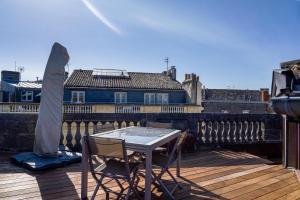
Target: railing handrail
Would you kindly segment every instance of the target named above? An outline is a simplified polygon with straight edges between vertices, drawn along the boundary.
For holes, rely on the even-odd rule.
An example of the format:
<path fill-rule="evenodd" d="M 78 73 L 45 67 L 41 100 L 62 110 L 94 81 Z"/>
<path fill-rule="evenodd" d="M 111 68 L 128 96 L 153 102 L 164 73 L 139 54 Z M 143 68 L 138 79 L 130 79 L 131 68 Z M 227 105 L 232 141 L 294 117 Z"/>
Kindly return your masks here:
<path fill-rule="evenodd" d="M 102 104 L 98 103 L 92 104 L 75 104 L 65 103 L 63 109 L 64 113 L 123 113 L 201 113 L 202 107 L 198 105 L 172 104 L 159 104 L 161 105 L 153 104 Z M 39 112 L 39 103 L 30 103 L 28 102 L 24 103 L 22 102 L 18 103 L 14 102 L 12 103 L 0 103 L 0 113 L 34 113 Z"/>

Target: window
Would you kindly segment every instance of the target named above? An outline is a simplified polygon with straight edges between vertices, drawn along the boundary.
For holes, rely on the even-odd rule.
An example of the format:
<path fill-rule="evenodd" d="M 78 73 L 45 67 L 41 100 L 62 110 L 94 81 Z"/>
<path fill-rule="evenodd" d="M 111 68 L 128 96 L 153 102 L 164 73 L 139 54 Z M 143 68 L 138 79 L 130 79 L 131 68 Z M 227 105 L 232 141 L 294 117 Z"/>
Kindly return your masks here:
<path fill-rule="evenodd" d="M 115 103 L 127 103 L 127 93 L 125 92 L 115 92 Z"/>
<path fill-rule="evenodd" d="M 168 93 L 158 93 L 157 96 L 157 104 L 168 104 L 169 102 L 169 98 Z"/>
<path fill-rule="evenodd" d="M 22 91 L 21 94 L 21 101 L 33 101 L 33 91 Z"/>
<path fill-rule="evenodd" d="M 72 91 L 72 95 L 71 102 L 74 103 L 85 103 L 85 92 L 83 91 Z"/>
<path fill-rule="evenodd" d="M 155 93 L 145 93 L 144 96 L 144 104 L 155 104 Z"/>

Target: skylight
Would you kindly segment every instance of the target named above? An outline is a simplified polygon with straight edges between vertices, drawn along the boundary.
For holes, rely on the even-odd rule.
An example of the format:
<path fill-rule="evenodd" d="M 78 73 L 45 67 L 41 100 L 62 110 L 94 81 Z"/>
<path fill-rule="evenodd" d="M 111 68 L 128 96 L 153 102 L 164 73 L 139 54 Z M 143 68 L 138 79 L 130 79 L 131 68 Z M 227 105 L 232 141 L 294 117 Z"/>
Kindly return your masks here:
<path fill-rule="evenodd" d="M 93 71 L 92 75 L 95 76 L 99 76 L 116 77 L 129 77 L 128 72 L 126 70 L 114 69 L 93 69 Z"/>

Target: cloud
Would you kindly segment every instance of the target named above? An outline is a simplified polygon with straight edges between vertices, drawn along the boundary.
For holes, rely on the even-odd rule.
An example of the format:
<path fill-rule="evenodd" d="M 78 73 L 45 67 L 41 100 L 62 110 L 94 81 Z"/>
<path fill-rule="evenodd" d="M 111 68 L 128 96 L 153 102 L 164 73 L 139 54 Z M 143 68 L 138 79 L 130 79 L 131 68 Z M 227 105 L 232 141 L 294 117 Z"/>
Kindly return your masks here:
<path fill-rule="evenodd" d="M 122 35 L 122 31 L 118 28 L 102 14 L 89 0 L 81 0 L 86 7 L 91 11 L 93 15 L 99 19 L 102 23 L 115 33 L 119 35 Z"/>

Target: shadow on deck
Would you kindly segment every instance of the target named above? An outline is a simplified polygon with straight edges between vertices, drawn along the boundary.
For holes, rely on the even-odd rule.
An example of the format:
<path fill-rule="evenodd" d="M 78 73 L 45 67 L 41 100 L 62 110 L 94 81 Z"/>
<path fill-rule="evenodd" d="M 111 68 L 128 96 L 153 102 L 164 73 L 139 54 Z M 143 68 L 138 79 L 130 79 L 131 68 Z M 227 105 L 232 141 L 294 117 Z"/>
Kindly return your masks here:
<path fill-rule="evenodd" d="M 184 189 L 176 191 L 175 195 L 177 199 L 224 199 L 271 199 L 286 198 L 295 199 L 300 198 L 300 185 L 293 171 L 283 169 L 281 165 L 275 164 L 268 160 L 247 153 L 222 150 L 218 151 L 211 151 L 192 153 L 183 155 L 181 174 L 182 177 L 178 178 Z M 18 167 L 10 163 L 8 159 L 10 155 L 1 153 L 0 156 L 0 199 L 80 199 L 80 165 L 76 164 L 63 168 L 35 173 Z M 88 186 L 88 195 L 91 195 L 95 187 L 95 183 L 91 176 L 89 176 Z M 153 199 L 164 199 L 162 193 L 156 190 L 153 195 Z M 99 190 L 98 195 L 98 199 L 105 199 L 104 191 Z M 117 186 L 112 182 L 110 188 Z M 175 168 L 172 168 L 171 172 L 175 173 Z M 169 177 L 164 177 L 168 181 Z M 172 186 L 172 182 L 167 185 Z"/>

